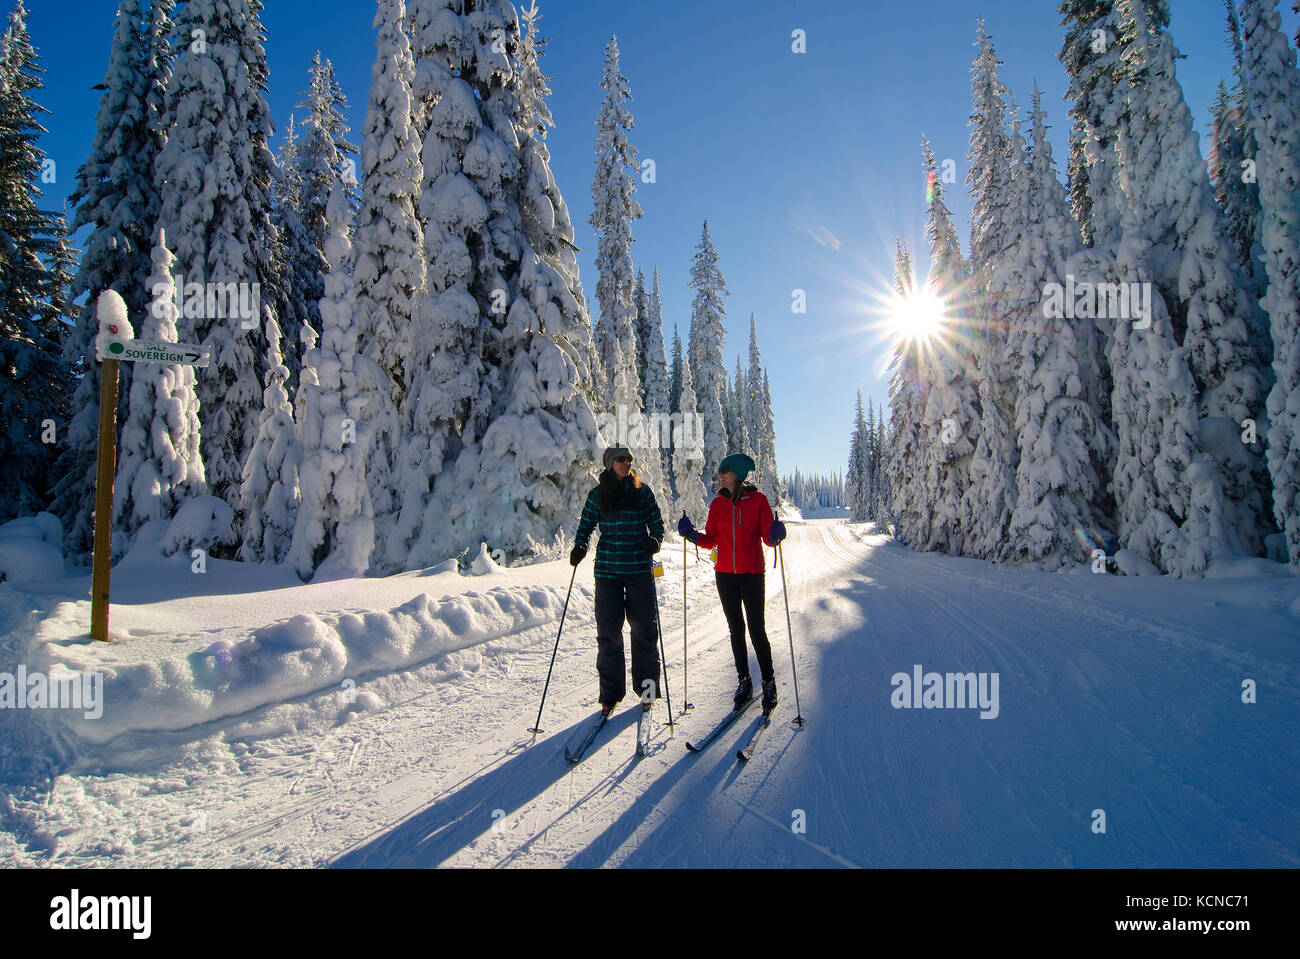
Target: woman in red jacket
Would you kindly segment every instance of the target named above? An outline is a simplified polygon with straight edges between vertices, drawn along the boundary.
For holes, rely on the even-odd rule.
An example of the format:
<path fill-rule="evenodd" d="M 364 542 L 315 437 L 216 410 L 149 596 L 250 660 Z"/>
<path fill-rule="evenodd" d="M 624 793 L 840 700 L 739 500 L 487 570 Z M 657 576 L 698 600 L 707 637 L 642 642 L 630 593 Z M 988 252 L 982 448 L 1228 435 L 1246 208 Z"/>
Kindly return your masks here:
<path fill-rule="evenodd" d="M 774 518 L 769 502 L 763 494 L 744 480 L 756 466 L 750 457 L 737 453 L 724 458 L 718 469 L 720 492 L 710 505 L 704 532 L 697 531 L 685 514 L 679 522 L 678 531 L 683 537 L 705 548 L 718 547 L 718 558 L 715 575 L 720 600 L 728 622 L 739 683 L 734 702 L 738 710 L 754 696 L 745 637 L 746 620 L 758 661 L 763 684 L 763 710 L 770 711 L 778 702 L 770 645 L 765 631 L 764 614 L 765 592 L 765 564 L 762 545 L 776 546 L 785 536 L 784 524 Z"/>

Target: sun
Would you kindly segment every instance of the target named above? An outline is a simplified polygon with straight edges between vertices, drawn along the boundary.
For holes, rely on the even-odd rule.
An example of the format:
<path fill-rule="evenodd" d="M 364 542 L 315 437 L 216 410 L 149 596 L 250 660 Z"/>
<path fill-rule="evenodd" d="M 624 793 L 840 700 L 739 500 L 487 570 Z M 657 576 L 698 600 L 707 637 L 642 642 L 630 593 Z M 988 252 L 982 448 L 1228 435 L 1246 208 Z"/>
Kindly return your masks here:
<path fill-rule="evenodd" d="M 893 333 L 903 340 L 924 342 L 940 334 L 947 324 L 947 306 L 944 300 L 928 289 L 919 289 L 904 295 L 895 295 L 891 300 L 888 316 Z"/>

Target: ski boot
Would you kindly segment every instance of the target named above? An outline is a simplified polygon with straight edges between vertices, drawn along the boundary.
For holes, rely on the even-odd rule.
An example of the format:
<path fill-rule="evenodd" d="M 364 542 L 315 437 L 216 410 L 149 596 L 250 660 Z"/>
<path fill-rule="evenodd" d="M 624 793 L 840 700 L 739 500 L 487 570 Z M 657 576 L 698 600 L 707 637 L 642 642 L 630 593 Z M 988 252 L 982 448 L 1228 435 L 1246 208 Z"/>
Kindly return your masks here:
<path fill-rule="evenodd" d="M 740 709 L 753 698 L 753 689 L 751 677 L 745 676 L 740 681 L 734 697 L 734 705 L 735 709 Z"/>
<path fill-rule="evenodd" d="M 769 681 L 764 681 L 762 685 L 762 708 L 765 713 L 770 713 L 773 708 L 778 704 L 779 700 L 776 683 L 774 679 Z"/>

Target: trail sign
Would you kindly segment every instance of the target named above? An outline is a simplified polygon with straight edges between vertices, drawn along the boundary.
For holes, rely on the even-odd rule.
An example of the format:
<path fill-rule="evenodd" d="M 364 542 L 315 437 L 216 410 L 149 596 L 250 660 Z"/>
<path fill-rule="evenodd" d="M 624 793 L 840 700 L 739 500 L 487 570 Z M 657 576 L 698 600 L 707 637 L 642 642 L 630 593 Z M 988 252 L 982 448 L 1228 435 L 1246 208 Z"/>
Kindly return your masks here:
<path fill-rule="evenodd" d="M 99 343 L 98 358 L 102 360 L 117 360 L 127 362 L 159 363 L 192 365 L 202 367 L 208 366 L 210 359 L 207 349 L 203 347 L 176 343 L 135 340 L 108 339 Z"/>
<path fill-rule="evenodd" d="M 99 329 L 96 339 L 96 355 L 102 362 L 100 400 L 100 417 L 94 521 L 94 545 L 92 559 L 92 585 L 91 636 L 94 640 L 111 641 L 108 630 L 110 599 L 111 549 L 113 486 L 116 467 L 116 417 L 118 402 L 120 362 L 176 364 L 207 367 L 211 359 L 206 348 L 177 343 L 136 340 L 126 304 L 114 290 L 102 292 L 97 302 Z M 159 245 L 163 246 L 164 238 L 159 231 Z"/>

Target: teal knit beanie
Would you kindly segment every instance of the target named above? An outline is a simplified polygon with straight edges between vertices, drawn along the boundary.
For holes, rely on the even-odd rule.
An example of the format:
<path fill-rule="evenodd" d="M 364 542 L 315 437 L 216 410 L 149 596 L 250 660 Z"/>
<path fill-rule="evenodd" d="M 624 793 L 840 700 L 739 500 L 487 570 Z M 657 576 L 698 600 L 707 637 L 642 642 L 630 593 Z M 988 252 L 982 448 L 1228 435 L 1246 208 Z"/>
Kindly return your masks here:
<path fill-rule="evenodd" d="M 722 460 L 718 470 L 726 470 L 735 474 L 739 482 L 743 483 L 748 475 L 755 469 L 755 463 L 750 457 L 742 453 L 733 453 Z"/>

